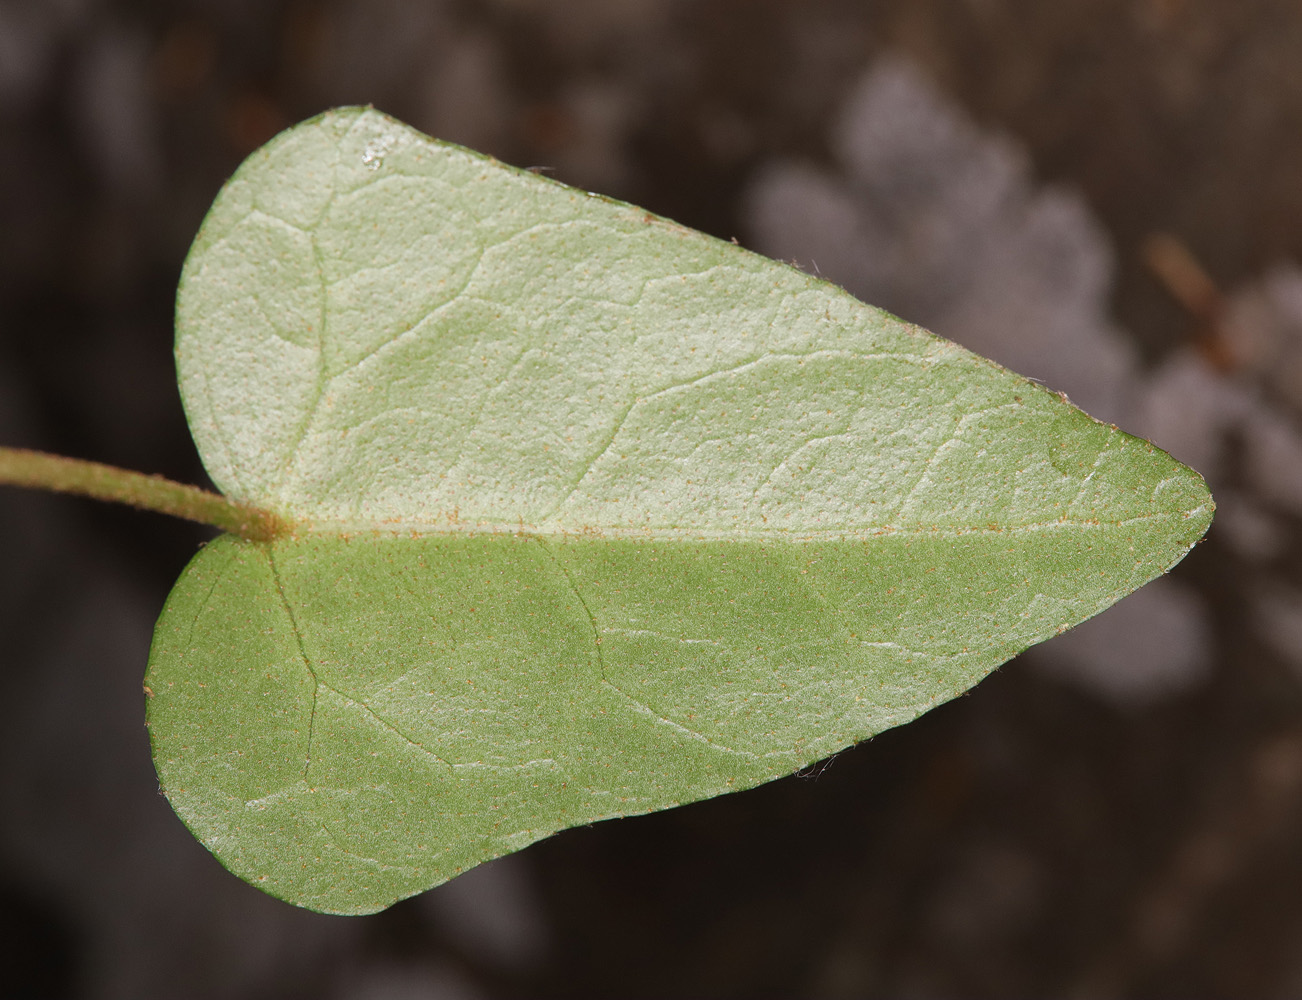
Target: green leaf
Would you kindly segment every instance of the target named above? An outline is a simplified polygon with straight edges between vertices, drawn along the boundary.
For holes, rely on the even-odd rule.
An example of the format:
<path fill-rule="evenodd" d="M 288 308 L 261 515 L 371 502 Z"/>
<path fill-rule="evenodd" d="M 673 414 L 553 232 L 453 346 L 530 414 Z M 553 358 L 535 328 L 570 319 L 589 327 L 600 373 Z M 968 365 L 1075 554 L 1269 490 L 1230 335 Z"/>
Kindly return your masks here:
<path fill-rule="evenodd" d="M 1037 385 L 792 269 L 620 203 L 583 193 L 424 136 L 374 111 L 347 108 L 296 126 L 250 157 L 217 198 L 186 263 L 178 303 L 177 355 L 185 406 L 208 472 L 226 494 L 283 516 L 294 530 L 269 544 L 224 537 L 202 550 L 180 579 L 159 621 L 148 676 L 152 741 L 162 786 L 184 821 L 230 870 L 278 897 L 327 912 L 369 913 L 567 826 L 672 806 L 775 779 L 956 696 L 1015 653 L 1096 613 L 1177 562 L 1207 529 L 1213 505 L 1201 478 L 1149 444 L 1095 421 Z"/>

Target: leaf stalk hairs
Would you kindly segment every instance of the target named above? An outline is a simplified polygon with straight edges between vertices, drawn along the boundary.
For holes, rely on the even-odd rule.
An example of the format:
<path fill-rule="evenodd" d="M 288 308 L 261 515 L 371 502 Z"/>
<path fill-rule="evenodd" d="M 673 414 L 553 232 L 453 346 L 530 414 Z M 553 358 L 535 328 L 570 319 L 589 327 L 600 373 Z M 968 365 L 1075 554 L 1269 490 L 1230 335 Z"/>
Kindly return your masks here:
<path fill-rule="evenodd" d="M 124 504 L 205 524 L 252 542 L 268 542 L 286 534 L 287 524 L 271 512 L 237 502 L 198 487 L 178 483 L 160 476 L 143 474 L 92 461 L 73 459 L 25 449 L 0 447 L 0 484 L 59 492 Z"/>

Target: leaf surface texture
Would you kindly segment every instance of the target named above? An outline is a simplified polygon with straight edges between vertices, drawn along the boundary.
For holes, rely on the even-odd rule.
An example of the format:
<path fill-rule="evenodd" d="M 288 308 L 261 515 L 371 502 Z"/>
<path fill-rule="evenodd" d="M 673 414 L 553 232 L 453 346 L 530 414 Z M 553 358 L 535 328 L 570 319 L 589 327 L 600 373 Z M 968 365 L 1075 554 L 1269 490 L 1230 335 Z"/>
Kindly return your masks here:
<path fill-rule="evenodd" d="M 329 912 L 371 912 L 567 826 L 668 807 L 777 778 L 956 696 L 1012 655 L 1093 615 L 1177 562 L 1206 530 L 1213 506 L 1201 478 L 1151 445 L 1098 422 L 1031 382 L 795 270 L 613 200 L 575 190 L 424 136 L 373 110 L 344 108 L 290 129 L 249 158 L 220 194 L 189 254 L 178 299 L 177 359 L 184 402 L 203 460 L 223 493 L 276 512 L 295 528 L 272 544 L 222 537 L 194 558 L 165 606 L 151 655 L 149 720 L 161 782 L 181 817 L 230 870 L 283 899 Z"/>

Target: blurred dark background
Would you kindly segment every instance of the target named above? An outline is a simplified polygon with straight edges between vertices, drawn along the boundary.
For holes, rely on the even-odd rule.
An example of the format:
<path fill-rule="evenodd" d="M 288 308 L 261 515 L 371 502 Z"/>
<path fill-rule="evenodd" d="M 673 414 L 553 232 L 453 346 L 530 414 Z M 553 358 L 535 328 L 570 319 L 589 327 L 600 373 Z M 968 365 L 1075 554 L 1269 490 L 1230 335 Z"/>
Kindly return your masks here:
<path fill-rule="evenodd" d="M 171 367 L 171 305 L 182 258 L 212 196 L 245 155 L 281 128 L 334 104 L 371 103 L 423 129 L 787 259 L 1069 393 L 1090 411 L 1153 439 L 1207 474 L 1222 509 L 1209 537 L 1176 571 L 1085 626 L 1008 664 L 967 696 L 794 778 L 684 809 L 566 832 L 371 918 L 328 918 L 280 904 L 223 872 L 159 797 L 144 732 L 141 681 L 154 617 L 205 532 L 178 522 L 75 500 L 0 491 L 0 997 L 472 998 L 531 995 L 894 997 L 1302 997 L 1302 320 L 1302 252 L 1302 6 L 1291 0 L 640 0 L 0 0 L 0 440 L 206 483 L 186 429 Z"/>

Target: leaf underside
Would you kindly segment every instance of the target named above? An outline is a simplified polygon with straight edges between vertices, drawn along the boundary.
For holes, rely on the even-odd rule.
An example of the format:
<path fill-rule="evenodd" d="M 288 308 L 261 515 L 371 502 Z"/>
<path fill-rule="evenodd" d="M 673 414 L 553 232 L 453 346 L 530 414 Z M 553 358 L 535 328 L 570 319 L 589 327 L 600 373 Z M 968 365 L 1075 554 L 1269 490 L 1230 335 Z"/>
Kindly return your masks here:
<path fill-rule="evenodd" d="M 1154 447 L 1092 419 L 1037 385 L 791 269 L 628 206 L 575 190 L 424 136 L 370 109 L 342 109 L 290 129 L 252 156 L 221 192 L 188 257 L 178 300 L 177 366 L 190 424 L 210 475 L 226 495 L 276 512 L 295 528 L 271 544 L 223 537 L 197 554 L 167 601 L 151 650 L 149 721 L 160 782 L 182 819 L 230 870 L 276 896 L 323 912 L 368 913 L 568 826 L 672 806 L 781 777 L 959 694 L 1014 654 L 1095 614 L 1177 562 L 1206 530 L 1213 506 L 1201 478 Z"/>

